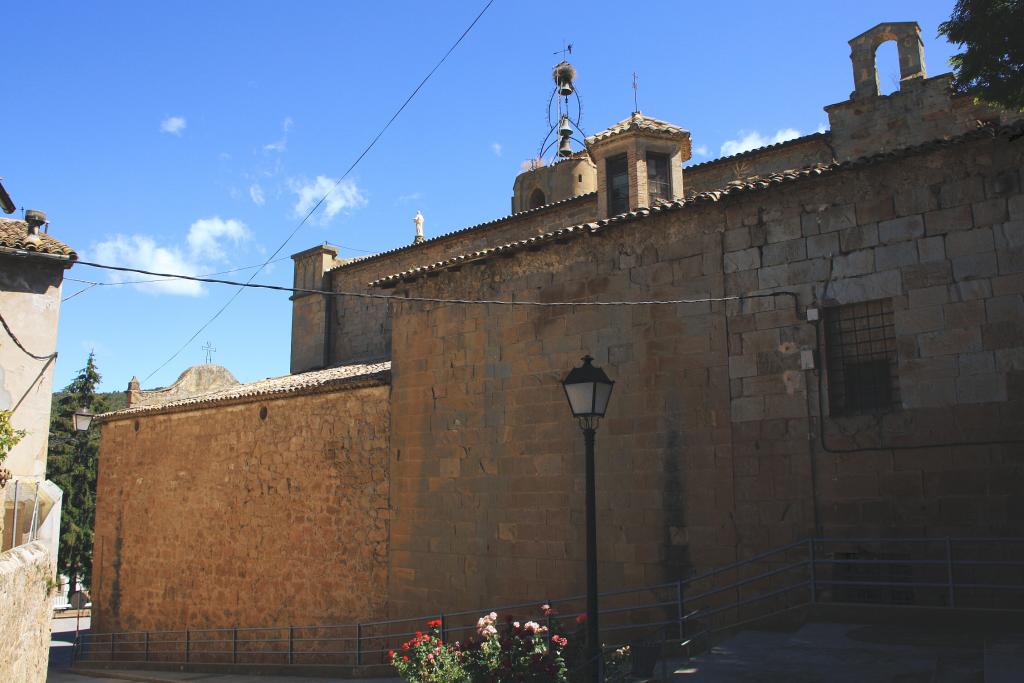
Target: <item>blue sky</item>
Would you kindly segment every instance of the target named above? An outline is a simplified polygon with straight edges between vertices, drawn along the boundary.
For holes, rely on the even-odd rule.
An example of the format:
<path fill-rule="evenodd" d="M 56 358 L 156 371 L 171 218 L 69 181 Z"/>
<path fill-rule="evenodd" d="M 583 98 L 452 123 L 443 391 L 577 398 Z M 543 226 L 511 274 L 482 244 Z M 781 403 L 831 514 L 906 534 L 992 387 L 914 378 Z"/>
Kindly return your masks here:
<path fill-rule="evenodd" d="M 201 275 L 260 263 L 280 245 L 319 190 L 333 184 L 485 3 L 467 2 L 183 2 L 172 6 L 133 2 L 16 3 L 5 9 L 3 153 L 0 174 L 18 206 L 47 211 L 51 232 L 91 260 Z M 423 211 L 427 237 L 508 214 L 512 182 L 543 137 L 551 67 L 564 40 L 572 42 L 585 131 L 596 132 L 629 115 L 633 106 L 632 73 L 638 73 L 640 110 L 691 130 L 696 162 L 827 126 L 822 106 L 847 99 L 853 87 L 847 40 L 882 21 L 919 21 L 930 75 L 946 72 L 953 47 L 935 35 L 953 0 L 906 2 L 753 2 L 709 3 L 651 0 L 625 12 L 621 3 L 524 0 L 498 0 L 340 189 L 282 251 L 283 257 L 325 241 L 342 246 L 345 257 L 411 242 L 415 211 Z M 181 284 L 96 286 L 63 304 L 55 389 L 66 385 L 94 348 L 106 390 L 123 390 L 133 374 L 145 379 L 233 294 L 232 288 Z M 218 349 L 213 358 L 245 381 L 288 373 L 291 307 L 286 294 L 249 290 L 174 360 L 143 383 L 144 388 L 169 384 L 188 366 L 203 361 L 207 339 Z M 882 90 L 892 90 L 899 75 L 892 43 L 878 51 Z M 291 261 L 272 263 L 256 281 L 286 285 L 291 283 Z M 75 265 L 68 277 L 111 283 L 111 273 Z M 68 297 L 86 285 L 67 281 L 64 294 Z"/>

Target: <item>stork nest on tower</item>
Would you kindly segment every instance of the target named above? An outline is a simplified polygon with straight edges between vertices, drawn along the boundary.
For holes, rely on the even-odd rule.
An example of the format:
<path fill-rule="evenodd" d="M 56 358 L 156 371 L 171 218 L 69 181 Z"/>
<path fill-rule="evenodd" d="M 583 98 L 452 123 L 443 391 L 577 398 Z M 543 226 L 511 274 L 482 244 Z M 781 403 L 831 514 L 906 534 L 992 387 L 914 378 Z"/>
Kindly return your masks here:
<path fill-rule="evenodd" d="M 563 61 L 554 67 L 552 76 L 556 85 L 572 84 L 576 75 L 576 70 L 571 64 L 565 61 Z"/>

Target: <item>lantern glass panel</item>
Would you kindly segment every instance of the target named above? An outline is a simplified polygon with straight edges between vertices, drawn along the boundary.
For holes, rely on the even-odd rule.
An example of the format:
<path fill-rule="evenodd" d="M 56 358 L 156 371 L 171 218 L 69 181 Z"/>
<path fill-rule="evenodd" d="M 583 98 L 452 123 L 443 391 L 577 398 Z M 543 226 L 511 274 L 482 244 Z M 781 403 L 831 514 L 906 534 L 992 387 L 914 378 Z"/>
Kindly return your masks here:
<path fill-rule="evenodd" d="M 565 389 L 573 415 L 576 416 L 588 415 L 592 413 L 594 390 L 594 383 L 589 382 L 574 384 L 565 384 Z"/>

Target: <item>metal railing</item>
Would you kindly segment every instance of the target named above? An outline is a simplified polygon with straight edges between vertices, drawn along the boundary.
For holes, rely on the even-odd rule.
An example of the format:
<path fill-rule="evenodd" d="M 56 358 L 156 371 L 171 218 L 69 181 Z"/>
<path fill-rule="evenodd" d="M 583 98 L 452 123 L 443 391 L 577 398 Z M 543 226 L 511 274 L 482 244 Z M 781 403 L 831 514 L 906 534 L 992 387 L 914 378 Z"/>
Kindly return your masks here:
<path fill-rule="evenodd" d="M 811 538 L 752 556 L 708 572 L 660 585 L 601 593 L 601 632 L 605 645 L 640 644 L 689 648 L 707 642 L 714 634 L 794 609 L 818 603 L 909 605 L 938 608 L 1024 610 L 1024 538 Z M 430 620 L 440 620 L 441 637 L 447 642 L 476 636 L 476 619 L 491 611 L 523 621 L 531 619 L 547 624 L 552 631 L 582 642 L 584 630 L 576 618 L 584 614 L 584 595 L 547 602 L 555 612 L 542 617 L 539 602 L 347 624 L 225 628 L 83 634 L 74 644 L 74 660 L 81 663 L 260 664 L 283 666 L 358 666 L 388 664 L 390 650 L 398 649 Z"/>

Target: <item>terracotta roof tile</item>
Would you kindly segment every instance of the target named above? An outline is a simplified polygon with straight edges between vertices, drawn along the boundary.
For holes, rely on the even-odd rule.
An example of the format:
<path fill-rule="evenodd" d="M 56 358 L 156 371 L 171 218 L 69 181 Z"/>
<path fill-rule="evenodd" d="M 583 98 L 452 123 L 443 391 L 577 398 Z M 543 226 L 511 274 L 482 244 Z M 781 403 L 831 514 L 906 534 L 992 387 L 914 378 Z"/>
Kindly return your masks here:
<path fill-rule="evenodd" d="M 250 402 L 264 398 L 276 398 L 280 396 L 322 393 L 338 389 L 388 383 L 390 379 L 391 362 L 348 365 L 260 380 L 160 404 L 134 407 L 99 415 L 97 419 L 101 421 L 115 420 L 139 415 L 180 411 L 208 407 L 215 404 Z"/>
<path fill-rule="evenodd" d="M 595 143 L 632 130 L 639 131 L 659 133 L 670 135 L 689 135 L 688 131 L 665 121 L 646 116 L 638 112 L 610 127 L 604 131 L 595 134 L 586 138 L 586 142 L 589 146 Z"/>
<path fill-rule="evenodd" d="M 506 256 L 525 250 L 535 250 L 556 242 L 562 242 L 585 234 L 596 233 L 609 226 L 646 218 L 655 213 L 679 210 L 690 205 L 717 202 L 729 196 L 763 190 L 777 185 L 786 184 L 843 170 L 857 168 L 891 159 L 930 151 L 951 145 L 987 137 L 1024 135 L 1024 122 L 1000 127 L 986 126 L 959 136 L 941 139 L 911 147 L 843 162 L 836 162 L 769 174 L 731 183 L 723 188 L 699 193 L 685 199 L 662 203 L 650 208 L 643 208 L 594 222 L 559 228 L 530 238 L 464 254 L 383 277 L 369 283 L 373 287 L 392 287 L 402 281 L 413 281 L 423 276 L 472 262 L 479 262 L 499 255 Z"/>
<path fill-rule="evenodd" d="M 29 239 L 28 225 L 25 221 L 13 219 L 0 218 L 0 247 L 68 257 L 70 261 L 78 258 L 77 253 L 70 247 L 45 233 L 39 233 L 37 239 Z"/>

